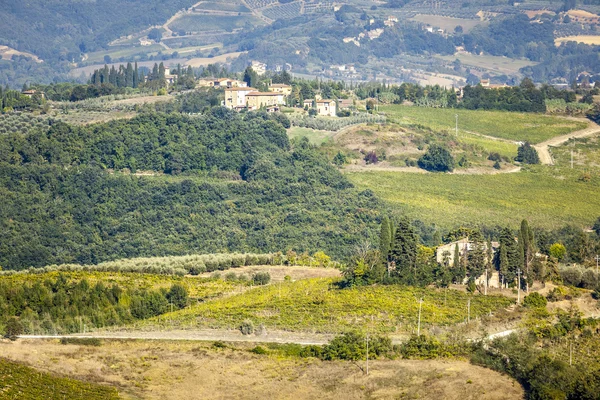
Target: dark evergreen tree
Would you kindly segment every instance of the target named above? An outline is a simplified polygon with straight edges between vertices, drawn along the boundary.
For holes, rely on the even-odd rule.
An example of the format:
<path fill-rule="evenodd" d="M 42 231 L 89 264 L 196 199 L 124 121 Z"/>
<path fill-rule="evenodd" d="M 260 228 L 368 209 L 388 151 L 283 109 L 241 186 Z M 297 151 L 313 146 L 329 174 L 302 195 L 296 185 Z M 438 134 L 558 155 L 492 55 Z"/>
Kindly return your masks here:
<path fill-rule="evenodd" d="M 390 253 L 390 260 L 395 263 L 395 270 L 393 275 L 398 278 L 405 284 L 415 284 L 416 278 L 417 256 L 417 248 L 418 240 L 417 235 L 413 227 L 406 218 L 402 218 L 397 225 L 394 239 Z"/>
<path fill-rule="evenodd" d="M 380 235 L 380 251 L 382 259 L 387 268 L 388 263 L 388 259 L 392 240 L 390 228 L 389 219 L 386 215 L 382 219 Z"/>
<path fill-rule="evenodd" d="M 540 160 L 536 149 L 527 142 L 526 142 L 518 148 L 518 153 L 515 161 L 521 162 L 527 164 L 539 164 Z"/>
<path fill-rule="evenodd" d="M 473 279 L 477 279 L 484 273 L 486 265 L 486 257 L 484 240 L 482 236 L 479 232 L 477 232 L 469 238 L 470 245 L 471 247 L 467 254 L 467 272 L 469 277 Z"/>

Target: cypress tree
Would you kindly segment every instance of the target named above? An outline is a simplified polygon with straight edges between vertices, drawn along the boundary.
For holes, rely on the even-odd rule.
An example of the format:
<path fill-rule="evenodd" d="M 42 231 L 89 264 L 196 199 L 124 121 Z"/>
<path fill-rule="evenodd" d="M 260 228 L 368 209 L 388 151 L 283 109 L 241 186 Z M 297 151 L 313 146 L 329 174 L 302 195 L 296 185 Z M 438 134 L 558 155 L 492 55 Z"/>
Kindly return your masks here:
<path fill-rule="evenodd" d="M 522 258 L 522 263 L 524 274 L 527 282 L 527 289 L 528 291 L 530 272 L 530 267 L 533 262 L 535 257 L 534 238 L 533 232 L 529 226 L 527 220 L 523 219 L 521 223 L 521 226 L 519 234 L 520 249 Z"/>
<path fill-rule="evenodd" d="M 416 275 L 417 253 L 417 235 L 407 218 L 402 218 L 399 222 L 396 231 L 393 244 L 390 253 L 390 259 L 395 262 L 396 268 L 396 274 L 403 282 L 408 284 L 415 283 Z"/>
<path fill-rule="evenodd" d="M 460 252 L 458 242 L 455 246 L 453 261 L 453 267 L 457 268 L 458 267 L 460 266 Z"/>
<path fill-rule="evenodd" d="M 132 65 L 129 61 L 125 70 L 125 86 L 128 87 L 133 87 L 134 82 L 134 73 Z"/>
<path fill-rule="evenodd" d="M 133 78 L 132 82 L 133 88 L 137 88 L 139 85 L 139 74 L 137 62 L 135 62 L 134 70 L 133 74 Z"/>
<path fill-rule="evenodd" d="M 486 259 L 485 248 L 483 238 L 479 232 L 477 232 L 469 239 L 472 243 L 472 249 L 467 253 L 468 261 L 468 265 L 467 269 L 468 273 L 471 278 L 476 279 L 480 277 L 484 273 L 486 265 Z"/>
<path fill-rule="evenodd" d="M 389 219 L 386 215 L 382 219 L 380 235 L 380 251 L 382 258 L 383 262 L 387 265 L 391 242 L 392 238 L 390 228 Z"/>

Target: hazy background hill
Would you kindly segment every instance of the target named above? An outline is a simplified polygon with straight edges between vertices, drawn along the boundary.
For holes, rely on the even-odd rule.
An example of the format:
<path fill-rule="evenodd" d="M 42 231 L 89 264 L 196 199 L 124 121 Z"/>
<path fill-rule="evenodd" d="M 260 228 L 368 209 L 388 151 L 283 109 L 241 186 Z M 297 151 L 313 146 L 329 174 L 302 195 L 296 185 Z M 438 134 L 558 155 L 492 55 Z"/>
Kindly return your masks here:
<path fill-rule="evenodd" d="M 391 82 L 407 81 L 448 86 L 475 83 L 481 79 L 492 79 L 492 83 L 513 84 L 528 76 L 539 82 L 569 83 L 583 71 L 598 75 L 600 35 L 600 3 L 596 0 L 528 0 L 520 2 L 493 0 L 474 0 L 469 2 L 400 0 L 377 3 L 365 0 L 333 2 L 326 0 L 256 0 L 208 1 L 180 0 L 168 1 L 109 0 L 52 2 L 11 2 L 0 9 L 0 47 L 0 74 L 0 84 L 18 88 L 26 82 L 48 83 L 54 80 L 76 79 L 85 81 L 92 70 L 107 63 L 163 61 L 170 65 L 182 64 L 197 67 L 218 61 L 239 72 L 252 61 L 266 62 L 268 69 L 290 69 L 299 76 L 356 81 L 384 80 Z"/>

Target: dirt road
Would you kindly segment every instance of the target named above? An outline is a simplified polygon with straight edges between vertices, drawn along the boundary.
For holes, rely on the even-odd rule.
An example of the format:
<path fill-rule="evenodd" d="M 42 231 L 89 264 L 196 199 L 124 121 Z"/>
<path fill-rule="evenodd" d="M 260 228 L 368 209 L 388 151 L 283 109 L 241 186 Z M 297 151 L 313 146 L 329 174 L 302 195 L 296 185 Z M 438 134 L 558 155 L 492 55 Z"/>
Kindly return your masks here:
<path fill-rule="evenodd" d="M 580 138 L 592 136 L 596 134 L 600 134 L 600 126 L 592 121 L 589 121 L 589 126 L 585 129 L 560 136 L 555 137 L 548 140 L 544 142 L 534 145 L 534 147 L 537 151 L 540 159 L 540 163 L 548 165 L 554 165 L 554 161 L 550 153 L 549 148 L 551 146 L 557 146 L 561 145 L 567 141 L 572 138 Z"/>
<path fill-rule="evenodd" d="M 257 343 L 291 343 L 305 345 L 325 345 L 336 335 L 330 334 L 308 333 L 268 330 L 261 334 L 243 335 L 239 330 L 211 329 L 201 329 L 199 330 L 146 331 L 108 331 L 68 335 L 20 335 L 18 339 L 33 340 L 46 340 L 51 339 L 74 338 L 80 339 L 84 338 L 120 340 L 155 340 L 178 341 L 215 341 Z M 516 328 L 490 334 L 487 338 L 491 340 L 497 338 L 507 336 L 516 331 Z M 396 336 L 392 338 L 392 344 L 400 344 L 408 339 L 408 335 Z"/>

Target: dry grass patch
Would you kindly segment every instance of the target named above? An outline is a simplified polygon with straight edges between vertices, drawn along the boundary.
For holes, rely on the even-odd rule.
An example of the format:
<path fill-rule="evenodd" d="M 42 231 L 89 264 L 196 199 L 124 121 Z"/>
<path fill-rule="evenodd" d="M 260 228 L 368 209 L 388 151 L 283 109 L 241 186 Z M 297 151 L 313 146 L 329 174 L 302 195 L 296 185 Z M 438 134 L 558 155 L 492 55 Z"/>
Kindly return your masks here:
<path fill-rule="evenodd" d="M 555 39 L 555 45 L 559 46 L 563 43 L 573 41 L 590 45 L 600 45 L 600 35 L 578 35 L 576 36 L 570 36 L 558 38 Z"/>
<path fill-rule="evenodd" d="M 122 397 L 133 399 L 258 399 L 340 399 L 391 398 L 490 399 L 517 399 L 523 397 L 523 389 L 513 380 L 496 372 L 461 361 L 380 360 L 370 362 L 370 376 L 365 376 L 352 362 L 325 362 L 314 359 L 292 359 L 273 356 L 259 356 L 249 352 L 252 344 L 236 345 L 218 349 L 207 343 L 193 343 L 117 341 L 106 342 L 100 347 L 85 347 L 77 345 L 61 345 L 54 341 L 19 342 L 0 344 L 4 356 L 12 360 L 23 361 L 43 371 L 50 371 L 118 386 Z"/>

